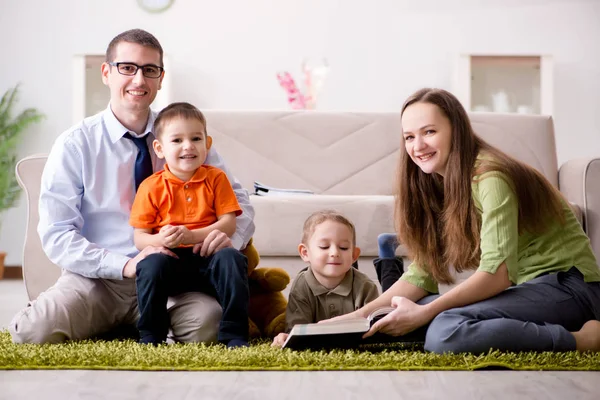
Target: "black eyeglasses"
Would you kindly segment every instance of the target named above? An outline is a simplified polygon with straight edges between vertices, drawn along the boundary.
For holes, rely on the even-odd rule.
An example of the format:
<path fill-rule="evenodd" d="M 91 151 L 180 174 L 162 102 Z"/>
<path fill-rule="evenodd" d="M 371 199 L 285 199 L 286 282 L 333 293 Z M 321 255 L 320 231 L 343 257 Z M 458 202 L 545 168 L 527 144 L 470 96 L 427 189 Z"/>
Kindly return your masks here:
<path fill-rule="evenodd" d="M 126 62 L 109 62 L 108 65 L 115 66 L 120 74 L 129 76 L 133 76 L 137 74 L 138 69 L 142 68 L 142 73 L 145 77 L 155 79 L 160 77 L 164 71 L 164 68 L 152 64 L 148 64 L 140 66 L 134 63 Z"/>

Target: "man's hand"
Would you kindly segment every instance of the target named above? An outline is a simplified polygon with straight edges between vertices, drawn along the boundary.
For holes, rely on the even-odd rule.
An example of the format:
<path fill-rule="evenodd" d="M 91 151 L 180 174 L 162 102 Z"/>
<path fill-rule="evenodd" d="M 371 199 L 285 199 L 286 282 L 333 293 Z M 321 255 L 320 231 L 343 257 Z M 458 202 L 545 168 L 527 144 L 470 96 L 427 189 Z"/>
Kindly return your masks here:
<path fill-rule="evenodd" d="M 191 242 L 191 232 L 186 226 L 181 226 L 165 225 L 160 230 L 158 234 L 161 239 L 161 242 L 164 247 L 170 248 L 174 248 L 178 247 L 182 244 L 186 244 Z"/>
<path fill-rule="evenodd" d="M 160 253 L 168 255 L 175 258 L 178 258 L 178 256 L 167 248 L 163 247 L 148 246 L 145 248 L 133 258 L 128 261 L 125 265 L 122 273 L 124 278 L 136 278 L 136 269 L 138 263 L 149 255 L 156 253 Z"/>
<path fill-rule="evenodd" d="M 209 233 L 203 242 L 198 243 L 194 245 L 193 252 L 198 254 L 203 257 L 206 257 L 214 254 L 220 250 L 224 248 L 233 247 L 231 240 L 225 233 L 215 229 Z"/>
<path fill-rule="evenodd" d="M 375 323 L 367 333 L 362 337 L 365 338 L 371 336 L 378 331 L 393 336 L 401 336 L 413 331 L 418 328 L 425 325 L 430 322 L 433 318 L 428 312 L 427 308 L 412 301 L 404 297 L 394 296 L 391 302 L 396 309 Z"/>
<path fill-rule="evenodd" d="M 284 333 L 279 333 L 274 339 L 271 345 L 271 347 L 277 347 L 281 348 L 287 339 L 289 335 L 290 334 Z"/>

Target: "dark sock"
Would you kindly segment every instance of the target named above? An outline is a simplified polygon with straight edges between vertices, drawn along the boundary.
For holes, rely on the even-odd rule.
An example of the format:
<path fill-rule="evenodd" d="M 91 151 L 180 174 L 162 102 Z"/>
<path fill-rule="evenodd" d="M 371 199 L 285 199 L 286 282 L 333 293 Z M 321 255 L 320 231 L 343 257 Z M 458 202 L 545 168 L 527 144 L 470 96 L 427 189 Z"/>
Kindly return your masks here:
<path fill-rule="evenodd" d="M 139 341 L 140 344 L 152 345 L 156 346 L 165 342 L 158 340 L 152 336 L 143 336 L 145 337 L 141 337 Z"/>
<path fill-rule="evenodd" d="M 247 341 L 242 339 L 232 339 L 227 342 L 227 348 L 234 348 L 245 347 L 249 347 L 249 345 Z"/>

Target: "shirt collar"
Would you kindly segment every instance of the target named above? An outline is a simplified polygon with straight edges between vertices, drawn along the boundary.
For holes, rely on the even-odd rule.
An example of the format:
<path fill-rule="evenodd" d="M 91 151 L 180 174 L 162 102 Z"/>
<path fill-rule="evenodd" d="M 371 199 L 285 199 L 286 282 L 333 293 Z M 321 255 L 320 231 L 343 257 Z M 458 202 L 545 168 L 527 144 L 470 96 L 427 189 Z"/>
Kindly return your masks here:
<path fill-rule="evenodd" d="M 131 132 L 132 135 L 138 137 L 133 131 L 132 132 L 122 125 L 120 121 L 116 117 L 113 113 L 109 103 L 107 108 L 104 113 L 103 117 L 105 125 L 112 142 L 115 143 L 123 137 L 126 133 Z M 156 113 L 150 110 L 148 121 L 144 131 L 144 134 L 139 137 L 143 137 L 148 134 L 152 134 L 153 125 L 156 117 Z"/>
<path fill-rule="evenodd" d="M 308 284 L 311 290 L 315 296 L 319 296 L 326 293 L 332 293 L 336 294 L 340 296 L 348 296 L 351 292 L 353 283 L 354 271 L 353 272 L 354 267 L 351 267 L 340 284 L 332 289 L 328 289 L 321 284 L 316 278 L 310 266 L 307 271 L 306 278 Z"/>
<path fill-rule="evenodd" d="M 203 165 L 198 168 L 195 173 L 189 181 L 185 182 L 173 174 L 170 170 L 167 164 L 165 163 L 163 176 L 168 180 L 172 182 L 181 184 L 186 183 L 199 183 L 205 180 L 207 176 L 207 168 Z"/>

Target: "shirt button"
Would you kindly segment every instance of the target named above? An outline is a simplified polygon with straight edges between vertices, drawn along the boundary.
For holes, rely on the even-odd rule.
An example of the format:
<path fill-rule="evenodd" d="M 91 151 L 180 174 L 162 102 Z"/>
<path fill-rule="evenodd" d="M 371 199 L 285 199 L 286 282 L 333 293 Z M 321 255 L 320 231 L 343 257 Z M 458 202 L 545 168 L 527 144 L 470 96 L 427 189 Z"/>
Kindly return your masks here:
<path fill-rule="evenodd" d="M 191 202 L 192 198 L 191 200 L 191 197 L 188 197 L 186 198 L 187 202 Z"/>
<path fill-rule="evenodd" d="M 188 187 L 190 186 L 186 184 L 184 187 L 186 189 L 190 188 Z"/>
<path fill-rule="evenodd" d="M 335 309 L 335 305 L 334 304 L 330 304 L 329 307 L 332 311 L 333 310 Z"/>

